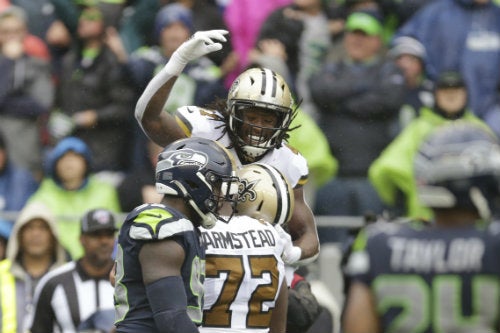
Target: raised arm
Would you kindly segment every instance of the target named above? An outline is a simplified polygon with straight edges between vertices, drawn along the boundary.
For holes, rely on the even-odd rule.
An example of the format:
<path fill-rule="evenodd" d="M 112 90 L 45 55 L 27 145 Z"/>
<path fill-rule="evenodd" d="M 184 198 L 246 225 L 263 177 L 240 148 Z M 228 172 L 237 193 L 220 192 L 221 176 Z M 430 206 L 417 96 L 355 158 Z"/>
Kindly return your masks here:
<path fill-rule="evenodd" d="M 135 111 L 135 116 L 140 126 L 148 137 L 160 146 L 164 146 L 177 139 L 186 136 L 177 124 L 172 116 L 166 112 L 161 112 L 176 80 L 188 63 L 209 53 L 222 49 L 222 42 L 226 41 L 225 35 L 229 32 L 225 30 L 197 31 L 192 37 L 181 45 L 174 53 L 162 70 L 151 80 L 138 100 Z"/>

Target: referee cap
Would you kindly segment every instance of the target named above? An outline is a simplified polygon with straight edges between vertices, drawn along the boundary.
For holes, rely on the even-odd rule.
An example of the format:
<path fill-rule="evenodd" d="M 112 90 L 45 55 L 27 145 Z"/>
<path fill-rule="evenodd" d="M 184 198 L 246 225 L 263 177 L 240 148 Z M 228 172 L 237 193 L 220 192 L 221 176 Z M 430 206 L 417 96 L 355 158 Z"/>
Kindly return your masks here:
<path fill-rule="evenodd" d="M 97 231 L 106 230 L 111 230 L 115 231 L 117 230 L 113 213 L 106 209 L 92 209 L 85 214 L 81 220 L 81 233 L 92 233 Z"/>

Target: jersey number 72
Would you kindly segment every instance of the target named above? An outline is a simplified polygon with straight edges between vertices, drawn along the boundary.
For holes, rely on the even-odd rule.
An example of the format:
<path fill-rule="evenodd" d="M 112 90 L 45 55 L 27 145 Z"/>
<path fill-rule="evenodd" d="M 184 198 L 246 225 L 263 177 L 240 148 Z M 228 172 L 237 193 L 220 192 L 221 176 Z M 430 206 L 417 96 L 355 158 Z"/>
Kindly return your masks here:
<path fill-rule="evenodd" d="M 275 302 L 279 286 L 279 272 L 277 267 L 278 261 L 273 255 L 216 255 L 206 254 L 206 267 L 205 276 L 207 280 L 211 278 L 216 279 L 222 279 L 222 287 L 218 296 L 213 305 L 203 313 L 203 327 L 231 327 L 231 323 L 233 312 L 230 306 L 235 302 L 247 302 L 246 325 L 247 328 L 264 328 L 269 327 L 272 311 L 271 307 L 267 312 L 263 307 L 263 302 Z M 268 281 L 259 284 L 251 283 L 255 279 L 265 280 Z M 252 290 L 246 289 L 251 285 L 255 286 Z M 240 289 L 248 291 L 245 293 L 240 291 Z"/>

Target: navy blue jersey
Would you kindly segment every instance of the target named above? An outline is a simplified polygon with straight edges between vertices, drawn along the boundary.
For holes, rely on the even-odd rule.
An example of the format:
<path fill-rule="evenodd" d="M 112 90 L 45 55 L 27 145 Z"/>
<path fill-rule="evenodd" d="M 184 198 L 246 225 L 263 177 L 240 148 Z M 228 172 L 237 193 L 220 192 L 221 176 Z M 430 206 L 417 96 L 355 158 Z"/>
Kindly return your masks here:
<path fill-rule="evenodd" d="M 366 228 L 358 237 L 347 266 L 347 272 L 353 280 L 364 283 L 372 290 L 381 322 L 383 332 L 451 332 L 455 333 L 488 332 L 496 332 L 498 327 L 500 296 L 500 223 L 495 222 L 485 226 L 471 226 L 456 228 L 442 228 L 434 226 L 408 225 L 380 222 Z"/>
<path fill-rule="evenodd" d="M 156 328 L 152 312 L 148 302 L 139 259 L 139 253 L 144 243 L 163 240 L 168 238 L 174 240 L 183 247 L 185 254 L 185 260 L 181 269 L 181 274 L 187 296 L 188 314 L 194 323 L 200 324 L 202 319 L 202 307 L 205 253 L 201 243 L 201 235 L 198 229 L 184 215 L 173 209 L 161 204 L 145 204 L 134 209 L 127 217 L 119 233 L 116 261 L 117 265 L 116 274 L 115 292 L 116 324 L 119 332 L 142 333 L 158 332 Z"/>

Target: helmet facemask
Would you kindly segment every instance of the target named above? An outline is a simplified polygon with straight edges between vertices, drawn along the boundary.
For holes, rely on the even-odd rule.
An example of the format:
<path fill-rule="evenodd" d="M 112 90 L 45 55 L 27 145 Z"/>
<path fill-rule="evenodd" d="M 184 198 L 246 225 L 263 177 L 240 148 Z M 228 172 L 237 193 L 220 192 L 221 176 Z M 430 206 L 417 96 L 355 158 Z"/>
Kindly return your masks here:
<path fill-rule="evenodd" d="M 280 75 L 268 69 L 262 68 L 252 68 L 242 73 L 234 82 L 229 91 L 227 103 L 227 111 L 229 116 L 228 131 L 235 147 L 247 162 L 253 162 L 271 149 L 280 147 L 282 143 L 287 137 L 287 133 L 295 112 L 293 108 L 295 104 L 288 85 Z M 253 121 L 245 112 L 260 112 L 259 118 L 266 120 L 266 113 L 270 118 L 276 117 L 274 124 L 267 124 L 267 122 Z"/>
<path fill-rule="evenodd" d="M 251 161 L 253 161 L 271 149 L 280 147 L 285 137 L 291 121 L 292 109 L 262 107 L 258 108 L 247 102 L 235 102 L 231 108 L 230 127 L 237 142 L 237 146 L 241 149 L 244 155 Z M 260 111 L 262 117 L 266 118 L 265 112 L 268 114 L 270 119 L 275 118 L 274 124 L 262 125 L 250 122 L 245 114 L 245 112 Z"/>
<path fill-rule="evenodd" d="M 237 176 L 223 176 L 210 172 L 208 172 L 205 176 L 198 172 L 198 177 L 206 183 L 211 190 L 211 194 L 203 202 L 203 207 L 197 204 L 195 200 L 188 194 L 185 196 L 189 205 L 190 205 L 201 218 L 201 225 L 207 229 L 214 227 L 217 221 L 228 222 L 234 213 L 238 197 L 238 187 L 239 181 Z M 224 215 L 222 216 L 220 212 L 224 209 Z"/>

